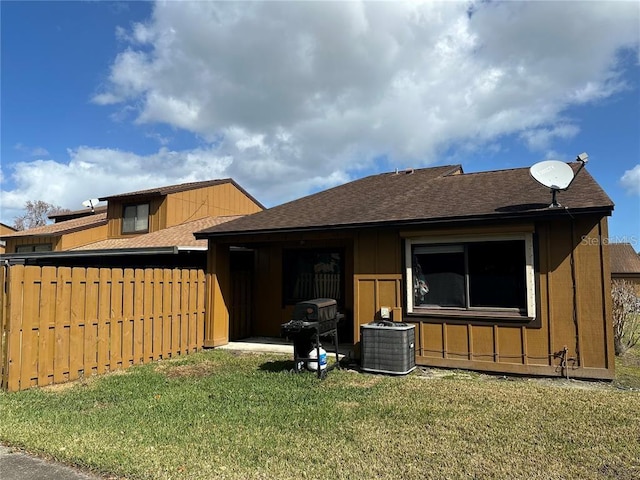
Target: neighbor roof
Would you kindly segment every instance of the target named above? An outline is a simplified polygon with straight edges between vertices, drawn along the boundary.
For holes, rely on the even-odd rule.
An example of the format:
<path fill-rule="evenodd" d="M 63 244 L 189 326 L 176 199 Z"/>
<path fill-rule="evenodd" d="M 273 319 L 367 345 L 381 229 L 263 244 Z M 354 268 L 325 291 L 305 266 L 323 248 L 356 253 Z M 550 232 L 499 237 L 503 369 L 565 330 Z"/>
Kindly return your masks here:
<path fill-rule="evenodd" d="M 528 168 L 524 168 L 464 174 L 460 165 L 445 166 L 379 174 L 361 179 L 327 190 L 221 225 L 196 233 L 199 238 L 239 234 L 295 231 L 387 225 L 410 225 L 457 220 L 504 218 L 550 215 L 567 215 L 566 210 L 577 213 L 581 211 L 597 210 L 609 215 L 614 207 L 611 200 L 585 169 L 581 172 L 567 191 L 557 193 L 557 199 L 565 208 L 548 208 L 552 198 L 549 190 L 536 182 L 530 175 Z M 577 170 L 579 163 L 571 163 L 572 169 Z"/>
<path fill-rule="evenodd" d="M 39 236 L 48 236 L 53 237 L 77 231 L 100 226 L 107 223 L 107 213 L 95 213 L 97 214 L 80 217 L 65 221 L 24 230 L 6 234 L 0 236 L 0 238 L 26 237 Z"/>
<path fill-rule="evenodd" d="M 259 202 L 231 178 L 227 178 L 225 179 L 219 179 L 195 182 L 185 183 L 160 187 L 113 195 L 99 198 L 100 201 L 106 201 L 118 199 L 122 199 L 139 196 L 149 197 L 156 196 L 163 196 L 165 195 L 217 185 L 227 184 L 228 183 L 233 185 L 241 191 L 254 202 L 262 208 L 265 207 Z"/>
<path fill-rule="evenodd" d="M 73 250 L 100 250 L 123 249 L 138 249 L 162 247 L 176 247 L 184 249 L 206 249 L 207 245 L 207 240 L 197 240 L 194 236 L 194 232 L 240 218 L 242 216 L 218 216 L 216 217 L 207 217 L 195 220 L 161 230 L 128 238 L 120 238 L 108 239 L 74 248 Z"/>
<path fill-rule="evenodd" d="M 609 243 L 611 274 L 640 274 L 640 257 L 636 252 L 632 245 L 628 243 Z"/>
<path fill-rule="evenodd" d="M 81 210 L 69 211 L 57 213 L 52 214 L 48 215 L 48 218 L 58 223 L 64 221 L 70 220 L 75 218 L 93 215 L 97 213 L 102 213 L 107 211 L 107 205 L 101 206 L 95 206 L 93 211 L 89 208 L 85 208 Z"/>

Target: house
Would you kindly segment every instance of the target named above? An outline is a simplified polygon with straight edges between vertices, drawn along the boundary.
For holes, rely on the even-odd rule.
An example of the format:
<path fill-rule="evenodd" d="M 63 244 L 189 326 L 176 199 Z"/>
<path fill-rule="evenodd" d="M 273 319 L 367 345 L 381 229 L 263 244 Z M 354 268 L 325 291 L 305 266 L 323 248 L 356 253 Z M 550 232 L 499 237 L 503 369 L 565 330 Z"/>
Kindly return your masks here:
<path fill-rule="evenodd" d="M 7 225 L 0 223 L 0 237 L 5 234 L 12 233 L 16 231 L 16 229 Z M 4 254 L 6 246 L 6 242 L 4 240 L 0 240 L 0 254 Z"/>
<path fill-rule="evenodd" d="M 104 212 L 93 215 L 78 216 L 68 220 L 20 231 L 9 233 L 3 233 L 0 238 L 6 242 L 6 254 L 17 254 L 66 251 L 74 247 L 106 238 L 107 234 L 107 216 Z"/>
<path fill-rule="evenodd" d="M 637 295 L 640 297 L 640 257 L 631 244 L 627 243 L 610 243 L 609 247 L 611 262 L 611 276 L 612 280 L 625 280 L 633 285 Z"/>
<path fill-rule="evenodd" d="M 334 297 L 345 316 L 339 339 L 351 342 L 358 353 L 361 325 L 381 318 L 381 309 L 390 311 L 392 319 L 416 326 L 416 363 L 423 366 L 462 368 L 498 373 L 612 379 L 615 372 L 609 289 L 610 278 L 607 239 L 607 217 L 613 212 L 613 203 L 586 170 L 578 175 L 569 189 L 556 194 L 561 207 L 550 207 L 551 192 L 534 181 L 526 168 L 465 174 L 459 164 L 373 175 L 198 232 L 196 238 L 208 240 L 208 301 L 205 330 L 205 346 L 215 347 L 244 336 L 279 336 L 280 325 L 290 319 L 295 302 L 315 297 Z M 253 313 L 249 321 L 237 326 L 235 310 L 238 276 L 251 278 L 251 289 L 243 294 Z M 252 253 L 240 267 L 232 268 L 231 252 L 238 249 Z M 572 170 L 578 171 L 579 163 L 571 163 Z"/>
<path fill-rule="evenodd" d="M 0 352 L 0 389 L 11 391 L 70 381 L 86 376 L 126 368 L 130 366 L 191 353 L 203 349 L 206 305 L 206 287 L 207 241 L 196 239 L 194 233 L 263 210 L 263 206 L 231 179 L 187 183 L 138 191 L 101 198 L 107 207 L 55 215 L 54 224 L 4 235 L 11 252 L 3 255 L 3 266 L 0 270 L 0 307 L 3 336 Z M 251 252 L 236 248 L 230 255 L 230 269 L 242 270 Z M 234 317 L 234 323 L 243 323 L 251 312 L 238 296 L 235 311 L 244 318 Z M 237 284 L 240 291 L 248 285 L 248 277 Z"/>
<path fill-rule="evenodd" d="M 187 183 L 102 197 L 100 201 L 106 201 L 107 205 L 79 211 L 62 213 L 50 216 L 56 223 L 19 232 L 5 234 L 1 238 L 7 241 L 7 252 L 14 261 L 19 258 L 27 264 L 69 266 L 171 267 L 180 266 L 205 266 L 206 241 L 196 241 L 192 235 L 195 231 L 262 210 L 264 207 L 231 178 Z"/>

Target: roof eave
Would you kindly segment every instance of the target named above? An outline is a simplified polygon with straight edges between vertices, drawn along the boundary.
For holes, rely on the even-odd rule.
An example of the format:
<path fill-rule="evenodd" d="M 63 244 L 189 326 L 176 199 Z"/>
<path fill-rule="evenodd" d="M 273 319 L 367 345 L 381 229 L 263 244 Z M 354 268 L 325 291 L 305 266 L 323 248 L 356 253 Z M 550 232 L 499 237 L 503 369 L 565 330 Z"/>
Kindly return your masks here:
<path fill-rule="evenodd" d="M 0 259 L 13 263 L 21 263 L 20 260 L 40 258 L 77 258 L 97 256 L 118 256 L 141 255 L 174 254 L 179 254 L 180 248 L 173 246 L 171 247 L 135 248 L 113 249 L 85 250 L 56 251 L 42 252 L 33 252 L 4 254 L 0 255 Z"/>
<path fill-rule="evenodd" d="M 551 209 L 526 213 L 518 212 L 497 214 L 493 213 L 481 215 L 424 219 L 414 219 L 344 224 L 311 226 L 240 231 L 210 232 L 203 231 L 194 233 L 195 238 L 199 240 L 218 238 L 277 234 L 300 233 L 306 233 L 320 231 L 350 230 L 368 228 L 395 227 L 428 226 L 440 226 L 457 225 L 461 223 L 474 223 L 492 221 L 539 220 L 568 216 L 588 214 L 600 214 L 604 216 L 610 216 L 613 210 L 612 206 L 590 207 L 579 209 Z"/>

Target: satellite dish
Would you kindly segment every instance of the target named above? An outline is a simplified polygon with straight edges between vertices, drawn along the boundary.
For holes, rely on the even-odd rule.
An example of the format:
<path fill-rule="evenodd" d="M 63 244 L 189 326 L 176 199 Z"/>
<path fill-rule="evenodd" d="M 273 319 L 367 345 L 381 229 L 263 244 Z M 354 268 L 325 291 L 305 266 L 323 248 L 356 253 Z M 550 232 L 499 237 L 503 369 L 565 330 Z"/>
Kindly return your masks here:
<path fill-rule="evenodd" d="M 95 198 L 91 199 L 89 199 L 82 202 L 82 205 L 86 207 L 91 208 L 92 213 L 94 213 L 95 212 L 94 207 L 99 203 L 99 199 Z"/>
<path fill-rule="evenodd" d="M 552 202 L 550 207 L 558 207 L 562 206 L 556 201 L 556 193 L 560 190 L 566 190 L 570 185 L 574 178 L 574 173 L 572 168 L 567 164 L 561 161 L 555 160 L 547 160 L 534 164 L 530 169 L 530 175 L 539 183 L 546 187 L 550 188 L 552 193 Z"/>
<path fill-rule="evenodd" d="M 547 160 L 535 164 L 530 169 L 530 173 L 533 178 L 541 184 L 554 190 L 563 190 L 567 189 L 573 180 L 574 176 L 572 168 L 567 164 L 563 162 L 555 160 Z"/>

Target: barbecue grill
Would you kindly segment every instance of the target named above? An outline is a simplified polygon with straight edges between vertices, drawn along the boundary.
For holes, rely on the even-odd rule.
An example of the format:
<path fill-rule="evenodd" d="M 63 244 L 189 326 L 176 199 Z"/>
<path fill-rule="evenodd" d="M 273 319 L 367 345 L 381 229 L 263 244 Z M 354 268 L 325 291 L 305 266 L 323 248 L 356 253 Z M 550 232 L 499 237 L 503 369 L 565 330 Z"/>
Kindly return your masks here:
<path fill-rule="evenodd" d="M 296 303 L 291 321 L 281 325 L 281 336 L 293 341 L 294 351 L 294 373 L 300 373 L 305 363 L 315 363 L 318 378 L 323 378 L 332 369 L 337 367 L 339 362 L 338 351 L 338 341 L 337 324 L 345 316 L 337 312 L 337 303 L 335 299 L 319 298 Z M 320 364 L 321 350 L 322 346 L 319 339 L 331 336 L 335 354 L 336 362 L 330 366 L 324 366 Z M 308 356 L 312 348 L 316 349 L 316 357 L 312 358 Z"/>

